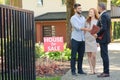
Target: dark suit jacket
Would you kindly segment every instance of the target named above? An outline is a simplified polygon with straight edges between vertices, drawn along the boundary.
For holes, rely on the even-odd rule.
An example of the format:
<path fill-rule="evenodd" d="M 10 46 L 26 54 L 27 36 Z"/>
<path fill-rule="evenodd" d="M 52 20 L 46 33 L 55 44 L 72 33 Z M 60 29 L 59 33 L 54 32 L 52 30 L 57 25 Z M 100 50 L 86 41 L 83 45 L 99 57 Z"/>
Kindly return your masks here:
<path fill-rule="evenodd" d="M 99 18 L 97 25 L 100 27 L 100 31 L 97 33 L 98 37 L 102 34 L 104 34 L 102 40 L 99 40 L 97 37 L 97 42 L 100 43 L 110 43 L 111 40 L 110 35 L 111 19 L 110 16 L 107 12 L 105 12 L 100 16 L 100 20 Z"/>

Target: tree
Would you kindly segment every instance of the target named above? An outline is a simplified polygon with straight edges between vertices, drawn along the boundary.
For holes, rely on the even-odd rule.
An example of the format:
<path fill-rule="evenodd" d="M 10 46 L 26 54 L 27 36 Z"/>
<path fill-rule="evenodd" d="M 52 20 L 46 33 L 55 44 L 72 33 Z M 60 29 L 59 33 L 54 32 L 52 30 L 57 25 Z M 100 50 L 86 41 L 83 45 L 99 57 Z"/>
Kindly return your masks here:
<path fill-rule="evenodd" d="M 0 4 L 4 4 L 4 0 L 0 0 Z"/>
<path fill-rule="evenodd" d="M 0 0 L 0 4 L 4 4 L 13 6 L 22 8 L 22 0 Z"/>
<path fill-rule="evenodd" d="M 98 0 L 98 2 L 103 2 L 107 3 L 107 0 Z"/>
<path fill-rule="evenodd" d="M 70 42 L 71 38 L 71 30 L 70 19 L 73 14 L 74 14 L 74 11 L 73 6 L 75 2 L 75 0 L 66 0 L 67 14 L 66 18 L 67 16 L 67 34 L 66 32 L 67 40 L 67 47 L 70 48 L 71 46 Z"/>
<path fill-rule="evenodd" d="M 10 5 L 18 7 L 20 7 L 21 9 L 22 5 L 22 0 L 7 0 L 10 1 Z"/>
<path fill-rule="evenodd" d="M 120 6 L 120 0 L 112 0 L 111 3 L 112 5 L 116 6 Z"/>

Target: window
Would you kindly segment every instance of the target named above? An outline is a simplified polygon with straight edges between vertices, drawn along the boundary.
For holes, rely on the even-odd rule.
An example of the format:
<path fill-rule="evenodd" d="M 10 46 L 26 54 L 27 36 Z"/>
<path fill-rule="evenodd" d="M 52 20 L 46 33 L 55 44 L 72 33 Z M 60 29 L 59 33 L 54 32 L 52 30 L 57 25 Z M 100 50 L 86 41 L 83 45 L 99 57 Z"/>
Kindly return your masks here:
<path fill-rule="evenodd" d="M 55 36 L 55 26 L 49 26 L 51 25 L 47 26 L 43 26 L 43 37 L 50 37 Z"/>
<path fill-rule="evenodd" d="M 62 0 L 62 5 L 65 5 L 66 1 L 67 0 Z"/>
<path fill-rule="evenodd" d="M 38 5 L 43 5 L 43 0 L 38 0 Z"/>

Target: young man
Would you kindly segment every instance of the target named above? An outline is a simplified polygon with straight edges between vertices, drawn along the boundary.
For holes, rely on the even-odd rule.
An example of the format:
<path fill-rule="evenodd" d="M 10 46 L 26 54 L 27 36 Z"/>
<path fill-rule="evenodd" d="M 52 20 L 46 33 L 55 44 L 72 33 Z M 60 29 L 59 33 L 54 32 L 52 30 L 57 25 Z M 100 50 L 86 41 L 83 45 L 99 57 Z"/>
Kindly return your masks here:
<path fill-rule="evenodd" d="M 108 45 L 110 42 L 110 31 L 111 21 L 110 17 L 107 12 L 106 9 L 106 5 L 104 3 L 100 3 L 99 5 L 98 3 L 98 10 L 100 14 L 100 19 L 98 20 L 98 24 L 96 24 L 100 27 L 100 31 L 96 34 L 97 40 L 97 41 L 100 45 L 100 47 L 101 51 L 100 51 L 103 62 L 103 66 L 104 70 L 103 68 L 103 74 L 102 72 L 99 76 L 98 74 L 98 77 L 109 77 L 110 76 L 109 73 L 109 62 L 108 49 Z M 101 39 L 99 38 L 102 34 L 103 37 Z"/>
<path fill-rule="evenodd" d="M 78 74 L 87 74 L 83 72 L 82 65 L 83 59 L 85 48 L 85 42 L 84 35 L 84 31 L 83 31 L 80 29 L 85 27 L 85 21 L 86 21 L 84 16 L 81 15 L 81 11 L 82 13 L 81 9 L 81 5 L 77 3 L 75 5 L 74 3 L 74 8 L 75 14 L 71 17 L 70 21 L 72 26 L 73 31 L 72 29 L 71 40 L 71 46 L 72 44 L 71 51 L 72 49 L 71 54 L 71 71 L 72 75 L 76 75 L 76 66 L 75 68 L 76 62 L 76 55 L 78 52 L 78 62 L 77 66 L 78 70 Z"/>

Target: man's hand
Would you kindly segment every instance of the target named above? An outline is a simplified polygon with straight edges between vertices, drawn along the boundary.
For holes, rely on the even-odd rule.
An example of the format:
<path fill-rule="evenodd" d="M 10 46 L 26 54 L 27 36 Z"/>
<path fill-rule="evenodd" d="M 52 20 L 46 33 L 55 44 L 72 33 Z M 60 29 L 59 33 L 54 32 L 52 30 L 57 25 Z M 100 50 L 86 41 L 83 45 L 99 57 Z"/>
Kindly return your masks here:
<path fill-rule="evenodd" d="M 81 28 L 82 31 L 90 31 L 92 29 L 86 28 Z"/>

